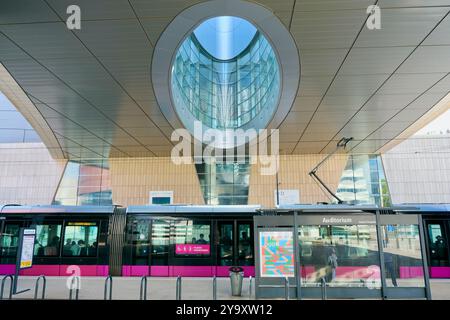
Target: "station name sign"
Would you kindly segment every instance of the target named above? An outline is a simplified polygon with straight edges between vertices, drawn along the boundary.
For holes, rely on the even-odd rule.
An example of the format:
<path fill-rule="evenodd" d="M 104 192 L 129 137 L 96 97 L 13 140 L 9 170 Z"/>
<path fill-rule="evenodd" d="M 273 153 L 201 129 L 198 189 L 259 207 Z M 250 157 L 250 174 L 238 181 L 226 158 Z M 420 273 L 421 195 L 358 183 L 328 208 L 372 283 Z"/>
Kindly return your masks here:
<path fill-rule="evenodd" d="M 369 225 L 376 224 L 376 220 L 374 215 L 358 214 L 353 215 L 318 215 L 298 216 L 298 223 L 301 225 Z"/>

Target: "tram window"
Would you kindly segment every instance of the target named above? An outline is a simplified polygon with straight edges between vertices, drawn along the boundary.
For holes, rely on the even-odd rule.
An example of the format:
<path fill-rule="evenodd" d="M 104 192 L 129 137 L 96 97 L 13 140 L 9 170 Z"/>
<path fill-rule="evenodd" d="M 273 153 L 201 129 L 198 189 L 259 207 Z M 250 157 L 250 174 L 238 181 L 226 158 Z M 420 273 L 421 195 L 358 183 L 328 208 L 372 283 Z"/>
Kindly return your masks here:
<path fill-rule="evenodd" d="M 386 281 L 387 285 L 392 287 L 424 287 L 423 263 L 420 244 L 418 225 L 382 225 L 384 259 L 385 263 Z"/>
<path fill-rule="evenodd" d="M 18 224 L 9 224 L 7 223 L 2 234 L 0 241 L 0 252 L 1 256 L 15 256 L 17 252 L 17 249 L 19 237 L 20 225 Z"/>
<path fill-rule="evenodd" d="M 233 263 L 233 227 L 233 223 L 228 222 L 224 222 L 219 224 L 219 235 L 220 239 L 219 246 L 219 253 L 220 265 L 232 265 Z"/>
<path fill-rule="evenodd" d="M 36 237 L 34 249 L 34 256 L 58 256 L 59 254 L 60 243 L 61 231 L 61 225 L 51 224 L 46 225 L 36 225 Z"/>
<path fill-rule="evenodd" d="M 239 264 L 243 265 L 253 264 L 253 242 L 250 236 L 251 229 L 251 225 L 248 223 L 243 223 L 238 225 L 238 230 L 239 240 L 238 244 L 239 254 Z"/>
<path fill-rule="evenodd" d="M 150 244 L 149 235 L 150 219 L 139 219 L 134 221 L 133 220 L 132 235 L 132 241 L 134 256 L 136 257 L 143 258 L 141 257 L 147 258 L 149 253 L 149 248 Z"/>
<path fill-rule="evenodd" d="M 428 224 L 429 247 L 430 255 L 430 262 L 431 266 L 448 266 L 449 262 L 448 252 L 447 241 L 445 234 L 445 230 L 441 224 Z"/>
<path fill-rule="evenodd" d="M 69 222 L 65 229 L 64 237 L 63 256 L 96 256 L 97 252 L 97 243 L 98 227 L 95 222 Z"/>
<path fill-rule="evenodd" d="M 193 220 L 185 220 L 181 221 L 177 221 L 175 224 L 175 235 L 176 255 L 210 255 L 210 244 L 211 226 L 210 222 L 197 221 Z M 199 245 L 197 246 L 181 246 L 182 244 L 191 245 Z"/>
<path fill-rule="evenodd" d="M 170 241 L 170 225 L 167 221 L 161 220 L 154 220 L 152 224 L 152 254 L 153 260 L 168 253 L 168 248 Z"/>

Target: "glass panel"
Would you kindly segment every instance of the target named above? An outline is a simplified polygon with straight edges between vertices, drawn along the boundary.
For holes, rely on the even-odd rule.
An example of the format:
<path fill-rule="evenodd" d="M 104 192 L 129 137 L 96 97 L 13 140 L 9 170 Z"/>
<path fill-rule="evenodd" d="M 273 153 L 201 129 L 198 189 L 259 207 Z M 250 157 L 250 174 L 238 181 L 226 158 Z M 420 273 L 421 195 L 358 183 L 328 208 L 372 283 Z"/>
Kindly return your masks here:
<path fill-rule="evenodd" d="M 139 219 L 133 222 L 132 234 L 133 256 L 136 258 L 148 258 L 150 245 L 149 234 L 150 220 L 146 219 Z"/>
<path fill-rule="evenodd" d="M 233 227 L 233 223 L 219 223 L 219 265 L 233 265 Z"/>
<path fill-rule="evenodd" d="M 239 236 L 238 241 L 238 250 L 239 254 L 238 259 L 239 265 L 253 265 L 253 239 L 251 230 L 252 228 L 250 223 L 239 223 L 238 226 L 238 232 Z"/>
<path fill-rule="evenodd" d="M 168 253 L 170 241 L 170 224 L 168 221 L 160 220 L 153 220 L 152 225 L 152 265 L 167 265 Z"/>
<path fill-rule="evenodd" d="M 60 242 L 61 232 L 62 226 L 59 224 L 50 224 L 48 225 L 36 225 L 36 237 L 34 249 L 34 256 L 59 256 Z"/>
<path fill-rule="evenodd" d="M 381 288 L 377 238 L 375 226 L 369 225 L 331 226 L 326 226 L 299 226 L 299 248 L 302 280 L 303 286 L 318 286 L 323 277 L 330 286 Z"/>
<path fill-rule="evenodd" d="M 423 263 L 420 244 L 418 225 L 387 225 L 382 226 L 383 234 L 383 245 L 386 275 L 386 280 L 387 286 L 396 287 L 424 287 L 424 282 Z"/>
<path fill-rule="evenodd" d="M 0 240 L 0 252 L 1 256 L 15 256 L 17 253 L 18 240 L 19 240 L 20 225 L 16 224 L 6 223 L 5 227 Z"/>
<path fill-rule="evenodd" d="M 340 198 L 348 203 L 355 204 L 374 204 L 380 206 L 389 206 L 391 202 L 387 182 L 385 176 L 381 158 L 379 155 L 350 155 L 345 168 L 340 179 L 339 185 L 337 190 L 337 194 Z"/>
<path fill-rule="evenodd" d="M 91 159 L 93 160 L 69 161 L 65 169 L 64 174 L 54 199 L 53 204 L 72 205 L 112 205 L 112 193 L 110 183 L 109 169 L 107 160 L 101 159 L 102 160 Z"/>
<path fill-rule="evenodd" d="M 429 238 L 428 240 L 429 244 L 430 258 L 430 266 L 449 266 L 448 248 L 447 243 L 448 240 L 445 235 L 445 231 L 443 225 L 439 224 L 428 224 L 428 234 Z"/>
<path fill-rule="evenodd" d="M 95 222 L 68 222 L 68 224 L 65 228 L 64 242 L 63 253 L 64 256 L 96 256 L 97 252 L 97 243 L 98 227 Z"/>

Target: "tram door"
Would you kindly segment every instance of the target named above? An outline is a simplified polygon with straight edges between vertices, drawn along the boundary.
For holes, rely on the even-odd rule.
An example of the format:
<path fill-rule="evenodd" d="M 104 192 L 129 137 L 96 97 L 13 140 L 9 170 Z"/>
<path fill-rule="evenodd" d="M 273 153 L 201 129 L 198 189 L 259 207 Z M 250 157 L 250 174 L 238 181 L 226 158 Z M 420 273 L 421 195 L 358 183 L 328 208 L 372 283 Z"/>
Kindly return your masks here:
<path fill-rule="evenodd" d="M 430 265 L 432 267 L 445 267 L 449 266 L 448 229 L 449 229 L 448 222 L 449 221 L 441 220 L 439 221 L 429 221 L 427 224 L 428 241 L 429 245 Z"/>
<path fill-rule="evenodd" d="M 243 266 L 251 266 L 254 264 L 253 249 L 253 227 L 251 221 L 240 221 L 235 220 L 231 221 L 219 221 L 217 226 L 218 228 L 218 238 L 217 255 L 218 266 L 230 266 L 234 265 Z"/>

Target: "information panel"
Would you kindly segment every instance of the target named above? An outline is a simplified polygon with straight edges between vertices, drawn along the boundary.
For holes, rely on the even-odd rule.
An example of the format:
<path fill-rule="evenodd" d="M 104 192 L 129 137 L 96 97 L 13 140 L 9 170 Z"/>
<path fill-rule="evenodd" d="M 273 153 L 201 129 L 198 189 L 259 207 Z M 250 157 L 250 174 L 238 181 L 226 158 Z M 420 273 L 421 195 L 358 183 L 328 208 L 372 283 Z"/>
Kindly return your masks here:
<path fill-rule="evenodd" d="M 259 235 L 260 249 L 260 271 L 261 277 L 295 277 L 294 256 L 294 244 L 292 231 L 260 231 Z"/>
<path fill-rule="evenodd" d="M 210 245 L 206 244 L 176 244 L 175 249 L 175 253 L 178 255 L 209 255 L 210 253 Z"/>
<path fill-rule="evenodd" d="M 23 228 L 23 234 L 21 250 L 20 255 L 20 261 L 19 268 L 22 269 L 30 268 L 32 267 L 33 259 L 34 247 L 36 234 L 36 230 L 34 229 L 29 229 L 25 228 L 24 230 Z"/>

